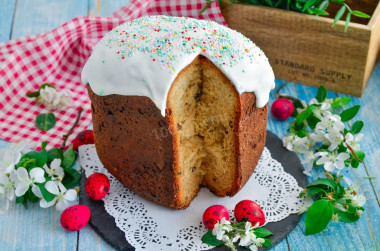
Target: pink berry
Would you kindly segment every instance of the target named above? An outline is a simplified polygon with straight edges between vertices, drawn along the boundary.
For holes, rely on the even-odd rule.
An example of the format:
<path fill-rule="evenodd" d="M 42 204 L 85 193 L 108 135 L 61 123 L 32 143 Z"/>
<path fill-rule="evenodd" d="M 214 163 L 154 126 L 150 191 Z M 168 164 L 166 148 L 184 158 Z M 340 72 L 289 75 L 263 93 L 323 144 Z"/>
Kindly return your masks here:
<path fill-rule="evenodd" d="M 63 228 L 68 231 L 78 231 L 87 225 L 91 215 L 90 209 L 87 206 L 83 205 L 74 205 L 64 210 L 61 216 L 60 221 Z"/>
<path fill-rule="evenodd" d="M 253 201 L 249 200 L 243 200 L 238 203 L 235 207 L 234 212 L 235 217 L 238 222 L 247 221 L 251 222 L 253 226 L 254 225 L 258 222 L 260 226 L 264 224 L 265 222 L 265 215 L 261 208 L 258 204 Z"/>
<path fill-rule="evenodd" d="M 106 196 L 107 195 L 110 188 L 110 182 L 107 176 L 101 173 L 94 173 L 88 177 L 85 184 L 85 188 L 88 195 L 92 200 L 100 200 Z"/>
<path fill-rule="evenodd" d="M 227 208 L 225 206 L 221 205 L 213 205 L 206 209 L 203 215 L 203 222 L 207 229 L 211 229 L 210 230 L 214 228 L 215 223 L 220 222 L 223 217 L 227 220 L 229 220 L 229 212 Z"/>
<path fill-rule="evenodd" d="M 294 106 L 292 102 L 289 100 L 284 98 L 280 98 L 275 101 L 274 102 L 271 107 L 271 111 L 274 117 L 279 120 L 284 120 L 290 117 L 292 114 L 294 110 Z"/>
<path fill-rule="evenodd" d="M 80 132 L 74 140 L 73 143 L 73 150 L 77 151 L 79 146 L 87 144 L 94 144 L 94 134 L 92 130 L 85 130 L 81 132 Z"/>

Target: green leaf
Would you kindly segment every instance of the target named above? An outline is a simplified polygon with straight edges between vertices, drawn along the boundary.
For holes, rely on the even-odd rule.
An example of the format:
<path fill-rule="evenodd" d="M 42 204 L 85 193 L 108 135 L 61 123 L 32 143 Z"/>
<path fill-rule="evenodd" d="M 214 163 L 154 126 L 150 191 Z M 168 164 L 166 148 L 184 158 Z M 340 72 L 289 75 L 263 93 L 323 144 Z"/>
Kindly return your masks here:
<path fill-rule="evenodd" d="M 205 10 L 209 8 L 212 3 L 211 1 L 209 2 L 205 5 L 205 8 L 204 6 L 200 12 L 201 15 Z"/>
<path fill-rule="evenodd" d="M 72 146 L 70 146 L 63 155 L 63 159 L 62 166 L 64 168 L 71 168 L 75 162 L 76 159 L 76 155 L 74 150 L 73 150 Z"/>
<path fill-rule="evenodd" d="M 42 142 L 41 146 L 41 150 L 45 150 L 48 143 L 49 142 L 45 141 L 43 142 Z"/>
<path fill-rule="evenodd" d="M 254 228 L 254 233 L 257 237 L 261 238 L 266 237 L 274 234 L 270 231 L 264 228 L 256 228 L 255 230 Z"/>
<path fill-rule="evenodd" d="M 49 114 L 44 113 L 40 113 L 36 118 L 36 127 L 41 130 L 43 131 L 47 131 L 54 127 L 54 126 L 56 123 L 56 118 L 54 114 L 52 113 L 47 113 Z"/>
<path fill-rule="evenodd" d="M 364 122 L 359 120 L 358 121 L 354 121 L 356 122 L 352 124 L 350 131 L 352 134 L 356 134 L 360 132 L 362 129 L 364 125 Z"/>
<path fill-rule="evenodd" d="M 317 124 L 318 123 L 322 121 L 317 117 L 312 114 L 307 118 L 307 122 L 309 126 L 311 129 L 315 129 L 315 128 Z"/>
<path fill-rule="evenodd" d="M 52 194 L 46 190 L 45 186 L 46 182 L 44 183 L 38 183 L 36 184 L 39 188 L 43 197 L 47 202 L 51 202 L 56 196 L 53 194 Z"/>
<path fill-rule="evenodd" d="M 342 122 L 346 122 L 350 120 L 355 117 L 358 112 L 360 108 L 360 105 L 356 105 L 342 112 L 340 115 Z"/>
<path fill-rule="evenodd" d="M 355 153 L 359 160 L 362 161 L 364 160 L 365 156 L 364 152 L 360 150 L 356 150 Z"/>
<path fill-rule="evenodd" d="M 269 239 L 264 239 L 265 241 L 262 245 L 267 248 L 270 247 L 272 247 L 272 245 Z"/>
<path fill-rule="evenodd" d="M 211 230 L 209 231 L 205 234 L 202 236 L 201 240 L 205 243 L 212 246 L 220 246 L 224 245 L 224 242 L 215 238 L 217 237 L 212 234 L 212 230 Z"/>
<path fill-rule="evenodd" d="M 336 184 L 332 179 L 330 179 L 318 178 L 318 179 L 309 184 L 307 187 L 309 190 L 309 187 L 317 186 L 324 185 L 322 186 L 327 186 L 333 189 L 334 190 L 335 190 Z"/>
<path fill-rule="evenodd" d="M 354 168 L 358 168 L 358 167 L 360 163 L 357 159 L 353 157 L 351 161 L 351 166 Z"/>
<path fill-rule="evenodd" d="M 48 155 L 46 150 L 43 150 L 39 152 L 38 157 L 36 164 L 37 167 L 41 167 L 41 168 L 46 164 L 48 159 Z"/>
<path fill-rule="evenodd" d="M 344 30 L 344 32 L 347 32 L 348 26 L 350 22 L 351 16 L 351 12 L 348 12 L 346 18 Z"/>
<path fill-rule="evenodd" d="M 62 183 L 66 188 L 70 188 L 77 184 L 80 180 L 81 179 L 81 175 L 77 170 L 70 168 L 64 168 L 65 175 L 62 181 Z"/>
<path fill-rule="evenodd" d="M 34 92 L 30 92 L 25 95 L 30 98 L 35 98 L 39 96 L 40 94 L 40 92 L 38 91 Z"/>
<path fill-rule="evenodd" d="M 330 26 L 333 27 L 334 27 L 338 20 L 340 20 L 343 15 L 344 14 L 346 10 L 346 6 L 342 6 L 337 13 L 334 19 L 334 21 L 332 25 Z"/>
<path fill-rule="evenodd" d="M 317 95 L 316 97 L 317 101 L 321 103 L 322 102 L 326 99 L 327 95 L 327 91 L 324 85 L 321 85 L 318 90 Z"/>
<path fill-rule="evenodd" d="M 315 106 L 311 105 L 309 106 L 303 111 L 297 115 L 295 123 L 298 124 L 298 125 L 304 122 L 312 113 L 312 111 L 317 107 Z"/>
<path fill-rule="evenodd" d="M 16 204 L 20 204 L 20 203 L 25 207 L 23 208 L 28 209 L 28 205 L 25 193 L 23 196 L 17 197 L 16 198 Z"/>
<path fill-rule="evenodd" d="M 331 105 L 332 108 L 336 108 L 341 106 L 349 104 L 351 102 L 351 98 L 345 97 L 341 97 L 343 98 L 336 98 Z"/>
<path fill-rule="evenodd" d="M 321 192 L 325 193 L 326 195 L 326 193 L 325 189 L 324 189 L 320 187 L 315 186 L 317 187 L 315 187 L 311 186 L 313 187 L 308 187 L 306 191 L 306 194 L 310 195 L 311 196 L 312 196 Z"/>
<path fill-rule="evenodd" d="M 294 101 L 293 102 L 294 110 L 292 116 L 295 117 L 298 115 L 297 108 L 304 108 L 304 107 L 301 101 L 297 100 L 296 100 Z"/>
<path fill-rule="evenodd" d="M 349 211 L 344 212 L 340 210 L 337 210 L 337 212 L 339 216 L 340 221 L 347 223 L 355 222 L 361 218 L 355 213 L 357 212 L 347 212 Z"/>
<path fill-rule="evenodd" d="M 47 152 L 48 156 L 48 161 L 49 163 L 53 161 L 53 160 L 57 158 L 63 160 L 63 154 L 61 149 L 59 148 L 53 148 Z"/>
<path fill-rule="evenodd" d="M 33 194 L 32 190 L 30 188 L 26 193 L 26 195 L 27 199 L 34 203 L 39 201 L 39 198 Z"/>
<path fill-rule="evenodd" d="M 326 10 L 329 4 L 329 1 L 327 0 L 323 1 L 319 6 L 319 10 Z"/>
<path fill-rule="evenodd" d="M 354 10 L 353 12 L 352 10 L 352 15 L 363 18 L 370 18 L 370 15 L 367 14 L 360 11 Z"/>
<path fill-rule="evenodd" d="M 308 209 L 305 220 L 306 228 L 305 235 L 310 235 L 318 233 L 325 229 L 331 219 L 334 212 L 333 206 L 332 205 L 329 201 L 322 199 L 314 202 L 310 208 Z"/>
<path fill-rule="evenodd" d="M 56 89 L 56 87 L 55 86 L 48 83 L 45 83 L 40 86 L 38 91 L 40 91 L 40 90 L 45 88 L 46 87 L 50 87 Z"/>

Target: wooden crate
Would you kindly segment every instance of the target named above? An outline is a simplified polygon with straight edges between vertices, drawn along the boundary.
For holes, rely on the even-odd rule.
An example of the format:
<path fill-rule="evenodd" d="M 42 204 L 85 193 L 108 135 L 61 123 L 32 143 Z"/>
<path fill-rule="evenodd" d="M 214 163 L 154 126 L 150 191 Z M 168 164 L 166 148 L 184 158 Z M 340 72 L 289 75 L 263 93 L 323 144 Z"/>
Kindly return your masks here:
<path fill-rule="evenodd" d="M 356 9 L 364 11 L 372 15 L 371 19 L 352 19 L 347 32 L 344 32 L 344 22 L 340 20 L 334 28 L 330 28 L 333 21 L 333 18 L 320 17 L 283 10 L 259 6 L 236 4 L 222 10 L 229 27 L 242 33 L 256 43 L 265 53 L 269 59 L 277 78 L 313 86 L 319 86 L 323 84 L 330 90 L 357 96 L 361 96 L 376 63 L 380 45 L 380 2 L 368 0 L 370 7 L 364 8 L 359 4 Z M 334 10 L 327 10 L 334 16 Z M 363 24 L 357 23 L 358 21 L 367 23 Z"/>

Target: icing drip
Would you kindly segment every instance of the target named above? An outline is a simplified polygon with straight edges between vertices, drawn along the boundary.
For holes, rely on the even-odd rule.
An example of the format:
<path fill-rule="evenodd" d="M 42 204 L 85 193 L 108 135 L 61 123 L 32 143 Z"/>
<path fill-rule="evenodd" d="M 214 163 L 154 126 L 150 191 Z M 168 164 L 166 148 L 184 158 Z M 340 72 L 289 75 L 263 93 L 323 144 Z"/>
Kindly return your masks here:
<path fill-rule="evenodd" d="M 113 94 L 143 96 L 149 97 L 161 111 L 162 115 L 165 116 L 167 94 L 178 73 L 194 60 L 199 55 L 205 56 L 219 68 L 235 86 L 238 93 L 249 92 L 254 92 L 256 96 L 256 107 L 263 107 L 268 102 L 270 90 L 274 88 L 274 75 L 268 60 L 261 49 L 240 33 L 212 21 L 200 20 L 185 17 L 151 16 L 137 19 L 123 24 L 110 31 L 95 47 L 82 72 L 82 83 L 89 83 L 93 91 L 99 95 L 108 95 Z"/>

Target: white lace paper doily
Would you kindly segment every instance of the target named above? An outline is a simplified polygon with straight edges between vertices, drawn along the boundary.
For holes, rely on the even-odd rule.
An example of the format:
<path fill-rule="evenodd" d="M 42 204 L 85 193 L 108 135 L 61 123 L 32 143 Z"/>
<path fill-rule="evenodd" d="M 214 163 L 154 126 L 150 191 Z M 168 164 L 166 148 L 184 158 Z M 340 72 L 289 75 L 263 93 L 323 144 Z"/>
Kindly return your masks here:
<path fill-rule="evenodd" d="M 269 150 L 266 147 L 253 174 L 241 191 L 233 197 L 218 198 L 205 188 L 202 188 L 198 195 L 186 210 L 175 210 L 163 207 L 150 202 L 131 192 L 115 179 L 102 165 L 96 153 L 95 145 L 84 145 L 79 148 L 80 163 L 85 172 L 86 177 L 96 172 L 104 173 L 109 178 L 111 185 L 109 193 L 103 200 L 106 211 L 115 218 L 116 226 L 125 233 L 126 240 L 138 250 L 201 250 L 212 249 L 209 245 L 202 243 L 201 238 L 207 230 L 202 224 L 202 216 L 205 209 L 214 204 L 221 204 L 230 209 L 230 214 L 233 218 L 233 208 L 241 200 L 249 199 L 257 202 L 262 208 L 266 215 L 266 223 L 279 221 L 294 213 L 298 212 L 300 207 L 305 202 L 298 196 L 303 189 L 299 187 L 295 178 L 291 175 L 285 172 L 281 164 L 276 160 L 272 158 Z"/>

